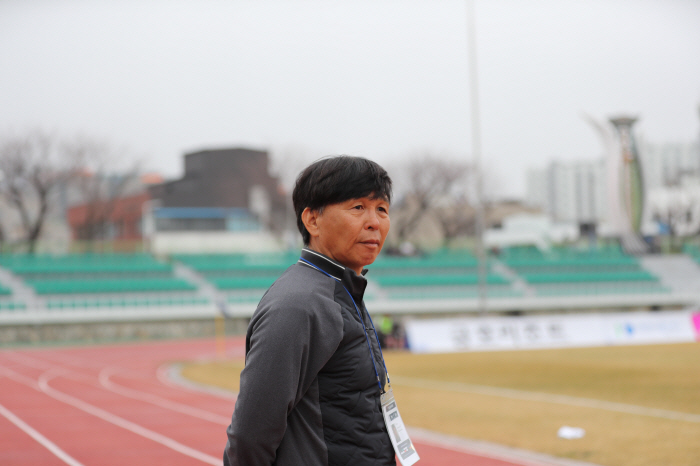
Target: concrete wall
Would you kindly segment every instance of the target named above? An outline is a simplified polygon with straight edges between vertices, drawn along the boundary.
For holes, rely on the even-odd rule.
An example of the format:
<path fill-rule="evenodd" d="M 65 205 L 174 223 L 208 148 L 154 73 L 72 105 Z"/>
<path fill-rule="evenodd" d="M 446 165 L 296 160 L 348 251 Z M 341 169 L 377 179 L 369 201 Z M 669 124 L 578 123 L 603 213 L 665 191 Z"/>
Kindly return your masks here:
<path fill-rule="evenodd" d="M 14 346 L 28 344 L 92 343 L 102 343 L 139 340 L 205 337 L 215 337 L 215 324 L 214 319 L 188 319 L 186 320 L 119 322 L 62 323 L 60 324 L 21 324 L 0 326 L 0 346 Z M 243 318 L 226 319 L 226 335 L 244 335 L 247 328 L 248 318 Z"/>
<path fill-rule="evenodd" d="M 154 254 L 191 253 L 253 253 L 276 252 L 281 250 L 280 242 L 270 233 L 266 231 L 250 232 L 231 232 L 202 231 L 198 232 L 157 232 L 150 239 L 150 249 Z"/>

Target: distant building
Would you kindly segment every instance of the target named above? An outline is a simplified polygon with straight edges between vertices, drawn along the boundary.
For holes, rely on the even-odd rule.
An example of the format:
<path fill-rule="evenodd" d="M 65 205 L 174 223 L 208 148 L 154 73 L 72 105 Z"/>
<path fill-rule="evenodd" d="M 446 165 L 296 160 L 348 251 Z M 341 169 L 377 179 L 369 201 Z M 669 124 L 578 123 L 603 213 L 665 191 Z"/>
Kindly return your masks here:
<path fill-rule="evenodd" d="M 106 201 L 86 203 L 74 206 L 68 209 L 67 218 L 73 240 L 91 240 L 95 239 L 116 240 L 142 240 L 142 214 L 144 205 L 149 199 L 149 195 L 146 191 L 136 195 Z"/>
<path fill-rule="evenodd" d="M 64 191 L 68 204 L 65 208 L 65 217 L 73 241 L 138 241 L 143 239 L 143 217 L 144 207 L 150 199 L 148 187 L 155 183 L 163 183 L 163 178 L 157 173 L 138 174 L 134 173 L 101 175 L 85 172 L 76 177 Z"/>
<path fill-rule="evenodd" d="M 700 145 L 697 141 L 693 143 L 668 143 L 662 144 L 644 143 L 640 144 L 640 155 L 645 183 L 648 189 L 679 186 L 683 178 L 700 176 Z"/>
<path fill-rule="evenodd" d="M 694 176 L 687 175 L 681 179 L 679 185 L 653 188 L 649 192 L 649 206 L 651 217 L 657 227 L 653 234 L 667 234 L 675 236 L 694 236 L 700 234 L 700 176 Z"/>
<path fill-rule="evenodd" d="M 484 243 L 487 248 L 494 249 L 501 249 L 514 246 L 532 245 L 542 250 L 548 250 L 553 244 L 576 241 L 580 236 L 579 226 L 571 222 L 553 222 L 549 216 L 539 214 L 519 213 L 504 218 L 500 228 L 489 228 L 484 233 Z"/>
<path fill-rule="evenodd" d="M 527 172 L 525 204 L 540 208 L 556 222 L 574 222 L 586 231 L 592 225 L 604 234 L 607 229 L 605 223 L 607 212 L 606 167 L 604 158 L 595 160 L 567 162 L 553 161 L 545 169 L 532 169 Z M 674 216 L 674 210 L 690 211 L 692 207 L 682 208 L 677 206 L 692 205 L 696 196 L 695 180 L 700 179 L 700 143 L 690 143 L 640 144 L 639 154 L 647 204 L 643 229 L 645 234 L 655 234 L 658 230 L 654 223 L 668 223 L 668 218 Z M 697 227 L 685 227 L 678 230 L 698 232 Z"/>
<path fill-rule="evenodd" d="M 150 187 L 151 197 L 157 201 L 157 206 L 164 208 L 210 208 L 241 209 L 248 212 L 263 228 L 276 230 L 283 223 L 285 203 L 284 197 L 280 192 L 280 185 L 278 180 L 269 174 L 269 159 L 268 152 L 241 148 L 205 150 L 184 155 L 185 170 L 182 178 Z M 187 229 L 187 221 L 180 222 L 183 229 Z M 226 230 L 225 222 L 219 229 Z M 242 215 L 242 211 L 235 215 Z"/>
<path fill-rule="evenodd" d="M 642 144 L 640 156 L 645 167 L 645 182 L 648 187 L 648 196 L 650 216 L 656 227 L 655 234 L 679 236 L 694 236 L 700 234 L 700 134 L 694 143 Z"/>
<path fill-rule="evenodd" d="M 527 188 L 525 201 L 527 205 L 541 209 L 557 222 L 570 222 L 578 224 L 593 224 L 601 222 L 605 215 L 605 162 L 601 159 L 596 160 L 568 162 L 553 161 L 544 169 L 532 169 L 528 171 L 526 183 Z"/>
<path fill-rule="evenodd" d="M 151 200 L 147 207 L 148 216 L 145 220 L 144 230 L 150 241 L 152 250 L 157 253 L 233 252 L 274 250 L 280 247 L 273 234 L 282 230 L 287 212 L 285 198 L 282 193 L 279 181 L 269 173 L 269 158 L 267 152 L 242 148 L 205 150 L 184 155 L 185 170 L 182 178 L 150 187 Z"/>

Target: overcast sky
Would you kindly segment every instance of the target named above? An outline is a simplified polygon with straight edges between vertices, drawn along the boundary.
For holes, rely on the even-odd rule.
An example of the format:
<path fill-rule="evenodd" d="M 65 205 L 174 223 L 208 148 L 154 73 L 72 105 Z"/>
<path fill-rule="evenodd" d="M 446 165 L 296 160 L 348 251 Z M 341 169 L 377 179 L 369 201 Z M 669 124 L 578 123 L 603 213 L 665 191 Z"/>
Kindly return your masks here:
<path fill-rule="evenodd" d="M 173 178 L 182 174 L 182 153 L 198 149 L 239 145 L 269 149 L 274 155 L 312 160 L 327 154 L 344 153 L 367 156 L 391 168 L 413 155 L 425 152 L 467 160 L 471 155 L 466 5 L 464 0 L 348 0 L 46 1 L 0 0 L 0 133 L 40 128 L 68 136 L 82 133 L 126 148 L 146 161 L 146 167 Z M 593 159 L 603 152 L 597 136 L 581 116 L 582 111 L 600 120 L 625 112 L 640 116 L 637 133 L 652 142 L 690 142 L 700 135 L 700 1 L 694 0 L 487 0 L 475 1 L 483 153 L 494 187 L 503 195 L 523 195 L 526 167 L 545 165 L 550 159 Z"/>

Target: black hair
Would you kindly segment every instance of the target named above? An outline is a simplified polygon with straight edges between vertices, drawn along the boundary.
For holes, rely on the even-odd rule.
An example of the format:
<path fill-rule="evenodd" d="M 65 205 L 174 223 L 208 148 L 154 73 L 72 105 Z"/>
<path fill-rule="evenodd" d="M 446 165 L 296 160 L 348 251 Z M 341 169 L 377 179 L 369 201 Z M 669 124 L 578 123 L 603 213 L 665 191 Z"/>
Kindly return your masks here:
<path fill-rule="evenodd" d="M 293 193 L 293 201 L 298 227 L 303 239 L 304 245 L 309 245 L 310 235 L 304 225 L 301 217 L 303 211 L 307 208 L 321 212 L 325 206 L 363 197 L 379 198 L 391 203 L 392 187 L 392 182 L 385 169 L 373 161 L 360 157 L 343 155 L 323 158 L 311 164 L 298 175 Z"/>

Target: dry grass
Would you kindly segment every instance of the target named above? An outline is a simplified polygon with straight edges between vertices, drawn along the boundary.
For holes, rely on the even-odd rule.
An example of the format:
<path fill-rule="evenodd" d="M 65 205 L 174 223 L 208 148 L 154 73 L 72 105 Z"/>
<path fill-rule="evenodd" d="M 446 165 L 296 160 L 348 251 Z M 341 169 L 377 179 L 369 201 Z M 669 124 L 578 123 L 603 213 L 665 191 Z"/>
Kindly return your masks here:
<path fill-rule="evenodd" d="M 437 431 L 610 466 L 700 465 L 700 424 L 537 401 L 526 401 L 498 396 L 458 392 L 451 390 L 418 388 L 394 383 L 394 389 L 404 418 L 408 424 Z M 421 355 L 399 352 L 386 353 L 386 360 L 390 374 L 427 380 L 475 384 L 598 399 L 696 414 L 700 414 L 700 343 L 648 346 L 560 349 L 553 350 Z M 183 376 L 236 391 L 242 360 L 206 364 L 187 364 L 183 371 Z M 563 424 L 586 429 L 586 437 L 575 440 L 560 440 L 555 433 Z"/>
<path fill-rule="evenodd" d="M 245 365 L 243 359 L 202 363 L 200 362 L 189 362 L 182 365 L 181 375 L 187 379 L 236 392 L 239 390 L 239 379 L 240 373 Z"/>

